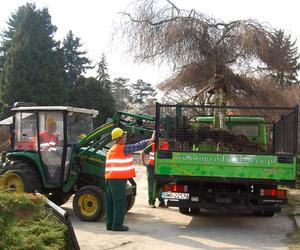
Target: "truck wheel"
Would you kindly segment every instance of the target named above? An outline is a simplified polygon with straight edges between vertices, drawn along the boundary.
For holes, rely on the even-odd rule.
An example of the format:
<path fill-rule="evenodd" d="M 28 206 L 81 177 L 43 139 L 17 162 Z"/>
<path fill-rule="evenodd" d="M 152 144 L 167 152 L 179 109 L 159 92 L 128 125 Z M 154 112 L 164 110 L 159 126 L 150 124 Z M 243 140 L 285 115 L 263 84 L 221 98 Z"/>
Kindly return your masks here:
<path fill-rule="evenodd" d="M 190 208 L 191 214 L 196 215 L 200 213 L 200 208 Z"/>
<path fill-rule="evenodd" d="M 52 193 L 52 194 L 48 196 L 48 199 L 57 205 L 60 206 L 66 203 L 72 195 L 73 194 L 69 194 L 62 192 L 56 192 Z"/>
<path fill-rule="evenodd" d="M 272 217 L 274 216 L 274 212 L 266 211 L 255 211 L 254 210 L 253 215 L 257 216 Z"/>
<path fill-rule="evenodd" d="M 127 196 L 127 207 L 126 212 L 127 212 L 134 206 L 135 200 L 135 196 L 132 194 L 128 195 Z"/>
<path fill-rule="evenodd" d="M 2 183 L 3 188 L 15 191 L 18 193 L 25 192 L 29 193 L 33 193 L 36 191 L 42 191 L 42 187 L 43 187 L 40 175 L 37 169 L 26 162 L 20 161 L 10 161 L 5 164 L 4 168 L 5 172 L 2 177 L 3 178 Z"/>
<path fill-rule="evenodd" d="M 274 216 L 274 212 L 266 211 L 264 211 L 263 214 L 263 216 L 268 217 L 273 217 Z"/>
<path fill-rule="evenodd" d="M 101 217 L 103 216 L 104 212 L 104 198 L 103 189 L 102 191 L 99 187 L 93 186 L 83 186 L 75 195 L 73 201 L 73 209 L 76 215 L 79 219 L 83 221 L 92 222 L 96 221 Z"/>
<path fill-rule="evenodd" d="M 263 216 L 263 212 L 261 211 L 253 211 L 253 215 L 256 216 Z"/>
<path fill-rule="evenodd" d="M 179 207 L 179 212 L 186 215 L 187 214 L 189 214 L 189 207 Z"/>

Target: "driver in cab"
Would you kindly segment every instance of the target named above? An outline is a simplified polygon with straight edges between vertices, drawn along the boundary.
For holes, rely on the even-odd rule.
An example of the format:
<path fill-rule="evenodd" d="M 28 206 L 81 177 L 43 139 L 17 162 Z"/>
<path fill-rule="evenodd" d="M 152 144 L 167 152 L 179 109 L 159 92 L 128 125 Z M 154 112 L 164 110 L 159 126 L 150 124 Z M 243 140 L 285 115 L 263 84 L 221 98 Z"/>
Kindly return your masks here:
<path fill-rule="evenodd" d="M 40 139 L 40 144 L 41 150 L 47 150 L 49 151 L 54 150 L 58 140 L 57 138 L 56 131 L 56 121 L 53 117 L 49 117 L 47 120 L 46 125 L 46 129 L 45 131 L 41 131 L 39 135 Z"/>

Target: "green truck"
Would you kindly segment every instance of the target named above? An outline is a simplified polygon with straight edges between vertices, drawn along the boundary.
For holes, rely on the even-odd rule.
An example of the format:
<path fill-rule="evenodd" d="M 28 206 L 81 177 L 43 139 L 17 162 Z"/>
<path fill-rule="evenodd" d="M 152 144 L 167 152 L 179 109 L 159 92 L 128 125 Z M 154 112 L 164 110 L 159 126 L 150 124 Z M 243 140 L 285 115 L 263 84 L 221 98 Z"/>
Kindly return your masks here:
<path fill-rule="evenodd" d="M 257 107 L 215 106 L 165 105 L 157 103 L 156 110 L 156 133 L 155 172 L 157 181 L 162 185 L 162 196 L 170 207 L 179 207 L 180 213 L 197 213 L 202 209 L 247 212 L 264 216 L 273 216 L 275 212 L 279 212 L 283 206 L 287 204 L 287 191 L 281 186 L 294 186 L 296 177 L 296 162 L 298 119 L 298 107 L 286 108 Z M 168 150 L 161 150 L 158 145 L 161 140 L 167 141 L 169 145 Z"/>

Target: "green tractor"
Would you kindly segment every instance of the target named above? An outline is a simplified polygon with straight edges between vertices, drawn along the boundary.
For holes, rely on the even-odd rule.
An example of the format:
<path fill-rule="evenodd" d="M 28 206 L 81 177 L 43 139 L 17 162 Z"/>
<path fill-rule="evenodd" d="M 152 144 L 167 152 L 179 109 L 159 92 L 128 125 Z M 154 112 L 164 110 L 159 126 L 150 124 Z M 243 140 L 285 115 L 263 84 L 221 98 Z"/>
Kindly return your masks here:
<path fill-rule="evenodd" d="M 0 186 L 19 192 L 38 192 L 46 196 L 59 206 L 67 202 L 74 193 L 73 204 L 73 210 L 79 219 L 85 221 L 95 221 L 104 215 L 104 191 L 105 185 L 104 174 L 106 154 L 111 145 L 111 131 L 116 127 L 120 127 L 127 131 L 129 141 L 133 142 L 150 136 L 153 130 L 155 118 L 151 116 L 119 112 L 115 114 L 111 121 L 93 130 L 93 117 L 98 116 L 98 111 L 80 108 L 60 106 L 32 106 L 16 103 L 12 109 L 14 113 L 13 120 L 13 137 L 12 150 L 5 154 L 2 168 L 3 174 L 0 181 Z M 133 179 L 129 179 L 127 190 L 127 212 L 134 206 L 136 192 L 136 185 Z"/>

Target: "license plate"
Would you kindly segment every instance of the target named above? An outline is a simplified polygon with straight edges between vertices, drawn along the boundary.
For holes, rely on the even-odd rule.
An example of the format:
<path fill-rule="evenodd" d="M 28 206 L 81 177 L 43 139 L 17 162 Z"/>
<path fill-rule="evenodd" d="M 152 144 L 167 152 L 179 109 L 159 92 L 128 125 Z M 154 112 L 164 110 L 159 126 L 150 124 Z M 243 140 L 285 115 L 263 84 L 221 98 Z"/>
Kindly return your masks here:
<path fill-rule="evenodd" d="M 167 192 L 163 192 L 162 194 L 162 198 L 167 199 L 171 199 L 184 200 L 188 200 L 189 198 L 189 193 L 183 193 Z"/>

